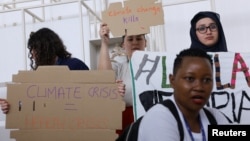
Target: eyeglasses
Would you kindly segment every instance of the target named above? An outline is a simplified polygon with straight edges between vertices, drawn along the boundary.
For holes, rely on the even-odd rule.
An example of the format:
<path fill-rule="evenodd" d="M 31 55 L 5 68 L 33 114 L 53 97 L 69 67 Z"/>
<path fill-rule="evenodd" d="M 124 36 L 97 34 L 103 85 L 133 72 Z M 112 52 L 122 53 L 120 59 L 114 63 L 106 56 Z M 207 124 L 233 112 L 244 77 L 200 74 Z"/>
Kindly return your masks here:
<path fill-rule="evenodd" d="M 216 24 L 214 23 L 212 24 L 211 24 L 208 26 L 207 27 L 203 25 L 195 29 L 199 32 L 199 33 L 204 34 L 206 33 L 208 28 L 209 28 L 211 32 L 217 31 L 218 28 Z"/>

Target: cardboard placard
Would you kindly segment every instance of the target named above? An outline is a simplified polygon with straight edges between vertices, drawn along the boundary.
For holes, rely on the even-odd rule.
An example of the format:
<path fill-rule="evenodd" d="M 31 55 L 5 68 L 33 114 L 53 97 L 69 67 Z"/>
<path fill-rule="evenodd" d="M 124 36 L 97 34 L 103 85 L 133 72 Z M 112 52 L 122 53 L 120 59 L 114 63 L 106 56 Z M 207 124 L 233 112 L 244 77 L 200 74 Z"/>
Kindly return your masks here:
<path fill-rule="evenodd" d="M 13 82 L 30 83 L 39 82 L 56 83 L 71 83 L 69 82 L 75 83 L 79 82 L 80 83 L 113 83 L 115 82 L 115 78 L 114 71 L 112 70 L 91 70 L 91 72 L 87 70 L 78 70 L 70 71 L 68 67 L 66 66 L 52 66 L 54 67 L 48 66 L 41 66 L 43 67 L 39 67 L 36 71 L 19 71 L 17 75 L 13 75 L 12 80 Z"/>
<path fill-rule="evenodd" d="M 125 103 L 122 99 L 122 96 L 119 95 L 115 81 L 115 72 L 111 70 L 109 71 L 70 71 L 66 66 L 42 66 L 36 71 L 21 71 L 17 74 L 13 75 L 13 82 L 8 84 L 7 85 L 7 99 L 11 106 L 9 113 L 6 116 L 6 129 L 18 129 L 20 130 L 11 131 L 11 138 L 14 138 L 18 141 L 28 140 L 45 141 L 49 141 L 60 140 L 65 141 L 74 140 L 85 141 L 92 140 L 94 141 L 103 140 L 103 137 L 114 140 L 117 136 L 115 131 L 122 128 L 122 112 L 125 108 Z"/>
<path fill-rule="evenodd" d="M 10 135 L 12 139 L 13 138 L 17 140 L 15 141 L 49 141 L 47 140 L 56 141 L 114 141 L 117 137 L 118 135 L 112 130 L 107 130 L 109 129 L 104 130 L 92 129 L 83 129 L 81 130 L 20 130 L 12 131 Z"/>
<path fill-rule="evenodd" d="M 156 3 L 156 0 L 131 0 L 127 1 L 124 1 L 124 5 L 123 7 L 121 2 L 113 3 L 110 4 L 108 9 L 102 12 L 102 16 L 103 22 L 108 24 L 111 31 L 114 37 L 122 36 L 125 35 L 125 28 L 127 31 L 127 35 L 135 35 L 149 33 L 149 27 L 152 26 L 160 25 L 164 24 L 164 15 L 162 5 L 160 2 Z"/>

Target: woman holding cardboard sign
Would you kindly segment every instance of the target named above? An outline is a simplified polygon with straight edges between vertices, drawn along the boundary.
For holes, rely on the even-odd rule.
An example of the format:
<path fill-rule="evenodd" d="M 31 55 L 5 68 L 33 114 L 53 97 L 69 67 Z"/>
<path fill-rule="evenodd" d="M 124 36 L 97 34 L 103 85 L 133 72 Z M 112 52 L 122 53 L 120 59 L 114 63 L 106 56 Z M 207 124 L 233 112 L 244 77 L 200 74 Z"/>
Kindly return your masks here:
<path fill-rule="evenodd" d="M 28 39 L 29 58 L 31 62 L 30 66 L 32 70 L 36 70 L 39 66 L 50 65 L 64 65 L 68 66 L 70 70 L 89 70 L 88 66 L 83 62 L 77 58 L 75 58 L 71 57 L 71 53 L 67 51 L 65 46 L 59 36 L 52 30 L 48 28 L 42 28 L 35 32 L 31 32 L 29 40 Z M 10 106 L 8 102 L 4 99 L 0 99 L 0 105 L 3 112 L 3 113 L 7 114 L 10 108 Z"/>
<path fill-rule="evenodd" d="M 122 38 L 122 40 L 121 47 L 125 49 L 127 57 L 127 61 L 123 63 L 111 63 L 110 57 L 109 54 L 109 47 L 108 49 L 109 41 L 109 29 L 108 24 L 104 23 L 100 25 L 100 32 L 99 32 L 101 39 L 101 47 L 99 60 L 98 69 L 113 69 L 116 73 L 116 77 L 118 85 L 118 89 L 119 93 L 123 96 L 126 103 L 126 109 L 123 113 L 123 117 L 122 121 L 123 121 L 122 125 L 123 129 L 128 125 L 134 121 L 133 110 L 132 105 L 133 107 L 132 94 L 132 89 L 131 78 L 130 74 L 129 61 L 134 51 L 139 50 L 144 50 L 146 46 L 146 39 L 144 34 L 127 36 L 125 32 L 125 34 Z M 119 130 L 118 133 L 122 133 Z"/>

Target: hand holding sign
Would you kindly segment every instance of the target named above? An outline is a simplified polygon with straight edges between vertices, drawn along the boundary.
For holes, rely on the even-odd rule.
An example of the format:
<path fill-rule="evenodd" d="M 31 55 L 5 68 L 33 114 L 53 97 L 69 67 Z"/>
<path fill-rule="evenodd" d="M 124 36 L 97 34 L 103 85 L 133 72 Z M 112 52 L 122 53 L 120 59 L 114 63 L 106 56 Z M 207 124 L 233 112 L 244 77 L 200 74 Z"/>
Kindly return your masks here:
<path fill-rule="evenodd" d="M 108 24 L 113 35 L 114 36 L 121 36 L 125 34 L 125 28 L 127 31 L 127 35 L 133 35 L 149 33 L 149 27 L 152 26 L 164 24 L 164 17 L 163 12 L 162 5 L 163 4 L 154 2 L 157 0 L 144 0 L 142 4 L 142 0 L 130 0 L 124 2 L 124 7 L 122 7 L 122 3 L 119 2 L 110 4 L 109 8 L 106 11 L 102 12 L 103 23 L 104 22 Z"/>

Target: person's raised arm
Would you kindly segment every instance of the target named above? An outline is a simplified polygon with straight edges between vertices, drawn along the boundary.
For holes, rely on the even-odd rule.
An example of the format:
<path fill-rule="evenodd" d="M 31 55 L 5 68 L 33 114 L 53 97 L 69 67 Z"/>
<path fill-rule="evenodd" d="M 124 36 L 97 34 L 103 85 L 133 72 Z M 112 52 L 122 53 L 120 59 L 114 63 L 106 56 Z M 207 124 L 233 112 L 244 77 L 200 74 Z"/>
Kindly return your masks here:
<path fill-rule="evenodd" d="M 111 70 L 112 68 L 109 52 L 109 29 L 106 23 L 102 23 L 100 26 L 100 30 L 99 32 L 101 39 L 101 45 L 99 58 L 98 67 L 99 70 Z"/>

